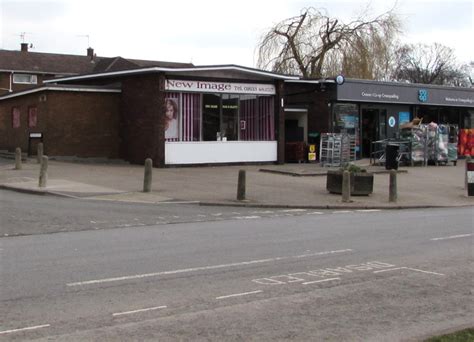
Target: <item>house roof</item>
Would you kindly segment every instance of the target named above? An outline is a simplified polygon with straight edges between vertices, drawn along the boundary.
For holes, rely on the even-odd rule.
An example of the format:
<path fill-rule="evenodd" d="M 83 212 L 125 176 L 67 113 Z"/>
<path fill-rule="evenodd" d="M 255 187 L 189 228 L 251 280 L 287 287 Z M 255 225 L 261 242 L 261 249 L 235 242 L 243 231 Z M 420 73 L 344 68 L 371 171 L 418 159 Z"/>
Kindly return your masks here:
<path fill-rule="evenodd" d="M 46 91 L 56 91 L 79 92 L 83 92 L 106 93 L 120 93 L 121 89 L 116 87 L 110 86 L 95 86 L 73 85 L 42 85 L 36 87 L 23 90 L 0 96 L 0 102 L 8 99 L 35 93 Z"/>
<path fill-rule="evenodd" d="M 0 49 L 0 71 L 9 71 L 34 73 L 43 74 L 68 75 L 87 74 L 97 72 L 123 70 L 155 66 L 158 67 L 189 67 L 193 65 L 189 63 L 178 63 L 170 62 L 127 59 L 120 57 L 103 57 L 95 56 L 92 58 L 86 55 L 73 55 L 33 52 L 27 51 L 16 51 Z"/>

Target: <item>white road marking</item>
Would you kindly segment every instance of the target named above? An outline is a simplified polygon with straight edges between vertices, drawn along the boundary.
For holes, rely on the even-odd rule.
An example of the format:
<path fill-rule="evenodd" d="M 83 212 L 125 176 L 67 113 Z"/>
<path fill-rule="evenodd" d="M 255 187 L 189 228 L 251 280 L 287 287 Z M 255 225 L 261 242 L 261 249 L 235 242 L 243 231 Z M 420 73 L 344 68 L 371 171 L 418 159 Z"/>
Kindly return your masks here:
<path fill-rule="evenodd" d="M 333 211 L 332 214 L 341 214 L 352 213 L 352 211 L 348 210 L 340 210 L 338 211 Z"/>
<path fill-rule="evenodd" d="M 112 316 L 118 316 L 132 314 L 144 312 L 156 310 L 163 309 L 167 308 L 167 306 L 160 306 L 156 307 L 153 307 L 141 309 L 129 311 L 123 312 L 113 313 Z"/>
<path fill-rule="evenodd" d="M 391 271 L 403 269 L 407 269 L 407 267 L 399 267 L 395 268 L 387 269 L 375 271 L 372 273 L 379 273 Z"/>
<path fill-rule="evenodd" d="M 97 284 L 120 281 L 145 278 L 166 275 L 170 275 L 193 272 L 202 271 L 225 268 L 242 266 L 273 262 L 283 260 L 303 258 L 317 256 L 326 255 L 349 252 L 354 251 L 351 249 L 345 249 L 343 250 L 338 250 L 319 252 L 308 254 L 292 256 L 287 256 L 264 259 L 253 260 L 249 261 L 226 264 L 214 265 L 183 269 L 174 270 L 151 273 L 125 276 L 92 280 L 76 282 L 65 284 L 68 286 L 76 286 Z"/>
<path fill-rule="evenodd" d="M 224 296 L 216 297 L 217 300 L 222 299 L 234 297 L 243 296 L 253 294 L 264 292 L 262 290 L 258 290 L 256 291 L 247 292 L 243 293 L 240 293 L 229 295 Z"/>
<path fill-rule="evenodd" d="M 403 269 L 429 274 L 444 276 L 446 275 L 444 274 L 443 274 L 435 272 L 422 270 L 408 267 L 400 267 L 396 268 L 388 269 L 375 271 L 372 273 L 379 273 L 391 271 Z"/>
<path fill-rule="evenodd" d="M 326 282 L 335 280 L 339 280 L 342 278 L 328 278 L 326 279 L 313 281 L 301 283 L 304 285 L 308 285 L 318 283 Z"/>
<path fill-rule="evenodd" d="M 196 215 L 199 217 L 206 217 L 206 215 L 200 214 Z"/>
<path fill-rule="evenodd" d="M 238 219 L 258 219 L 262 217 L 260 216 L 252 215 L 254 216 L 236 216 L 231 218 Z"/>
<path fill-rule="evenodd" d="M 50 327 L 50 324 L 44 324 L 46 325 L 41 325 L 29 327 L 16 329 L 1 331 L 0 330 L 0 334 L 6 334 L 11 333 L 24 331 L 33 330 L 49 327 Z"/>
<path fill-rule="evenodd" d="M 379 212 L 383 210 L 380 209 L 364 209 L 360 210 L 355 210 L 358 212 Z"/>
<path fill-rule="evenodd" d="M 430 239 L 430 241 L 436 241 L 452 239 L 467 237 L 473 236 L 473 234 L 463 234 L 459 235 L 454 235 L 445 237 L 441 237 L 435 238 Z"/>
<path fill-rule="evenodd" d="M 306 215 L 321 215 L 325 213 L 322 212 L 308 212 L 310 213 L 306 213 Z"/>
<path fill-rule="evenodd" d="M 281 210 L 281 212 L 304 212 L 308 210 L 306 209 L 289 209 L 285 210 Z"/>
<path fill-rule="evenodd" d="M 260 211 L 253 211 L 250 213 L 255 214 L 270 214 L 274 213 L 274 211 L 268 210 L 264 211 L 258 210 Z"/>
<path fill-rule="evenodd" d="M 407 267 L 408 270 L 410 270 L 424 273 L 436 275 L 445 276 L 445 274 L 443 274 L 435 272 L 427 271 L 413 268 L 409 268 Z"/>

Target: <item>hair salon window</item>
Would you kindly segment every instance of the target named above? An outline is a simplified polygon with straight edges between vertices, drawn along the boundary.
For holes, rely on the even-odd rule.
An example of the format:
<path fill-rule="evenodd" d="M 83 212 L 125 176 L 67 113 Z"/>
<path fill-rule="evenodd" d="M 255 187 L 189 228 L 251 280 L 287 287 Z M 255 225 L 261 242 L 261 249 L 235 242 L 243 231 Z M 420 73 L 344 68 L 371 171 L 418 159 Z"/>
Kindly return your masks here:
<path fill-rule="evenodd" d="M 270 141 L 275 140 L 274 103 L 274 96 L 265 96 L 209 93 L 201 94 L 167 92 L 165 98 L 166 121 L 165 134 L 166 141 L 216 141 L 220 140 L 233 141 L 241 140 L 248 141 Z"/>

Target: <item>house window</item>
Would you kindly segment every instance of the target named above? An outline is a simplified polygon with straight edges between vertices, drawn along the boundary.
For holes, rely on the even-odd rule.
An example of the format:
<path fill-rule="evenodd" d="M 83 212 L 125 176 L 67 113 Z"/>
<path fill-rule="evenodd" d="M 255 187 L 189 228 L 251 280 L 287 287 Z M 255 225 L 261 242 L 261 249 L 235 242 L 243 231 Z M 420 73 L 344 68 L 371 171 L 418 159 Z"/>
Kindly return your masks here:
<path fill-rule="evenodd" d="M 15 128 L 19 128 L 20 126 L 20 112 L 19 108 L 15 107 L 13 107 L 12 112 L 12 127 Z"/>
<path fill-rule="evenodd" d="M 18 84 L 37 84 L 37 75 L 27 74 L 13 74 L 13 83 Z"/>
<path fill-rule="evenodd" d="M 28 112 L 28 124 L 29 128 L 33 128 L 37 126 L 37 107 L 29 107 Z"/>

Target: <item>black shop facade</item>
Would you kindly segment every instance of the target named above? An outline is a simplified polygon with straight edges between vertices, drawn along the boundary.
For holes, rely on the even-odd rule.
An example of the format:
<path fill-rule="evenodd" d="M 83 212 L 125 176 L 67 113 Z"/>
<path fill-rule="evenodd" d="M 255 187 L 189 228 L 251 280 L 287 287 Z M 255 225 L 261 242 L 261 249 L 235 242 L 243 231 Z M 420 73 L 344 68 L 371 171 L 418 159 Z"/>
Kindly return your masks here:
<path fill-rule="evenodd" d="M 346 133 L 355 136 L 356 144 L 356 154 L 358 158 L 368 158 L 370 153 L 370 142 L 388 139 L 395 139 L 399 137 L 400 126 L 405 124 L 416 118 L 421 118 L 423 123 L 451 124 L 456 125 L 461 129 L 469 129 L 474 127 L 474 88 L 459 88 L 418 84 L 408 84 L 349 79 L 339 79 L 339 83 L 334 79 L 324 79 L 320 80 L 285 80 L 285 110 L 286 120 L 293 121 L 286 124 L 287 131 L 286 139 L 292 141 L 303 140 L 307 143 L 318 144 L 321 133 Z"/>

